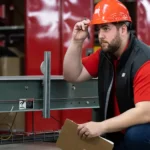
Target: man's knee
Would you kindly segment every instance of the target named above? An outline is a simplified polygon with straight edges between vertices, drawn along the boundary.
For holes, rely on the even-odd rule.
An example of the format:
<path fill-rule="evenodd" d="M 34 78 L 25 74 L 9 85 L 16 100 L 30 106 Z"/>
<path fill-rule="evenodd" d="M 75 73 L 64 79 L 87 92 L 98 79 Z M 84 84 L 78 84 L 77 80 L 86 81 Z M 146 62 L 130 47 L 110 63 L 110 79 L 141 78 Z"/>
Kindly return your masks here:
<path fill-rule="evenodd" d="M 133 145 L 131 146 L 135 145 L 137 146 L 138 145 L 142 145 L 146 143 L 150 143 L 150 124 L 142 124 L 144 125 L 139 125 L 133 126 L 127 129 L 127 130 L 125 134 L 124 138 L 126 145 Z"/>
<path fill-rule="evenodd" d="M 137 129 L 141 127 L 138 126 L 135 126 L 128 128 L 125 134 L 125 138 L 124 136 L 125 141 L 130 142 L 138 142 L 140 140 L 141 136 L 140 132 L 137 131 L 140 129 Z"/>

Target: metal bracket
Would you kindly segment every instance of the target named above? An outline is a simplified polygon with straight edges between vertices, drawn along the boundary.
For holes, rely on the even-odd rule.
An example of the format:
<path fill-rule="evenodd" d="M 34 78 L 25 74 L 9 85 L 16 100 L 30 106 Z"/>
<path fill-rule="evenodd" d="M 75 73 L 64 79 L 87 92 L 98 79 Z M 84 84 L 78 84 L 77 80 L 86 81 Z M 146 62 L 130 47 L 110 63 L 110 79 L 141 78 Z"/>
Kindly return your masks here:
<path fill-rule="evenodd" d="M 51 74 L 51 70 L 50 72 L 51 68 L 50 63 L 51 57 L 51 53 L 49 52 L 45 52 L 44 55 L 44 69 L 45 67 L 44 74 L 44 82 L 43 80 L 44 85 L 43 94 L 44 92 L 43 103 L 43 117 L 46 118 L 50 118 L 50 84 L 51 78 L 50 80 Z"/>

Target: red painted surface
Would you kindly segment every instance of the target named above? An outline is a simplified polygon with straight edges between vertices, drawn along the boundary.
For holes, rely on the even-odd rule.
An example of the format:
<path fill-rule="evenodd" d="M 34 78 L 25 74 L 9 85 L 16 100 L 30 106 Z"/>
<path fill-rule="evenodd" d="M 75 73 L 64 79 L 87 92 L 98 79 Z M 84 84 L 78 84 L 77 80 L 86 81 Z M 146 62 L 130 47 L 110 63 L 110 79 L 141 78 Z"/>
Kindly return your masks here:
<path fill-rule="evenodd" d="M 45 0 L 39 0 L 38 2 L 35 0 L 27 0 L 26 3 L 27 3 L 26 10 L 27 15 L 26 18 L 26 69 L 26 74 L 29 75 L 37 75 L 41 74 L 40 67 L 40 65 L 44 58 L 44 51 L 51 51 L 52 55 L 51 65 L 52 67 L 52 74 L 58 75 L 61 74 L 60 63 L 61 58 L 60 51 L 61 50 L 60 45 L 60 32 L 59 28 L 60 20 L 59 14 L 60 4 L 59 0 L 53 0 L 49 1 Z"/>
<path fill-rule="evenodd" d="M 56 75 L 62 75 L 62 68 L 63 58 L 71 38 L 71 33 L 73 29 L 74 24 L 78 21 L 82 20 L 84 17 L 91 18 L 92 12 L 93 0 L 49 0 L 51 1 L 45 0 L 39 0 L 37 3 L 37 0 L 26 0 L 26 56 L 25 60 L 26 64 L 26 75 L 41 75 L 40 69 L 40 65 L 44 58 L 44 51 L 50 50 L 52 54 L 51 66 L 52 66 L 51 74 Z M 85 110 L 75 110 L 55 111 L 51 111 L 51 115 L 61 122 L 58 122 L 51 118 L 49 119 L 42 119 L 42 112 L 26 113 L 26 131 L 29 132 L 33 130 L 36 131 L 41 131 L 56 130 L 60 129 L 65 119 L 69 118 L 77 122 L 85 122 L 91 120 L 91 109 Z M 87 39 L 83 47 L 83 57 L 85 54 L 85 50 L 88 48 L 93 48 L 93 37 L 91 37 L 90 41 Z M 92 31 L 90 27 L 90 32 L 92 35 Z"/>
<path fill-rule="evenodd" d="M 63 11 L 62 34 L 62 39 L 63 45 L 62 43 L 63 49 L 63 55 L 64 55 L 69 45 L 70 40 L 71 38 L 71 34 L 74 26 L 76 22 L 80 21 L 85 18 L 89 18 L 89 20 L 92 16 L 93 10 L 93 0 L 73 0 L 75 1 L 69 0 L 65 0 L 63 4 Z M 62 125 L 67 117 L 68 118 L 75 121 L 75 122 L 82 123 L 86 122 L 92 119 L 92 110 L 90 109 L 80 109 L 76 110 L 63 110 L 61 114 L 61 117 Z M 90 36 L 91 34 L 90 40 L 86 39 L 84 44 L 83 47 L 83 56 L 87 55 L 86 54 L 86 49 L 89 48 L 93 48 L 93 32 L 91 28 L 89 28 Z"/>
<path fill-rule="evenodd" d="M 85 18 L 87 18 L 91 19 L 93 12 L 93 0 L 64 0 L 63 7 L 63 14 L 62 30 L 63 28 L 62 35 L 63 49 L 63 53 L 64 55 L 69 45 L 69 43 L 71 39 L 73 28 L 76 22 L 83 20 Z M 86 39 L 83 46 L 83 56 L 85 56 L 85 52 L 87 48 L 93 48 L 93 32 L 91 27 L 90 26 L 89 31 L 91 36 L 90 40 Z"/>
<path fill-rule="evenodd" d="M 44 59 L 44 51 L 51 51 L 52 58 L 51 63 L 52 69 L 51 71 L 53 75 L 60 75 L 61 73 L 61 65 L 60 65 L 62 57 L 60 51 L 61 50 L 60 45 L 60 32 L 59 28 L 60 22 L 60 1 L 58 0 L 49 0 L 51 1 L 43 0 L 31 0 L 26 0 L 26 61 L 25 59 L 26 65 L 26 75 L 41 75 L 40 66 L 41 63 Z M 26 131 L 29 132 L 33 130 L 34 127 L 34 131 L 41 131 L 56 130 L 60 128 L 60 123 L 51 118 L 49 119 L 43 119 L 42 116 L 42 112 L 34 112 L 32 116 L 32 113 L 26 113 Z M 58 111 L 51 111 L 51 115 L 57 119 L 59 120 L 60 112 Z"/>
<path fill-rule="evenodd" d="M 137 35 L 139 39 L 140 39 L 147 44 L 150 45 L 150 33 L 149 35 L 150 31 L 150 0 L 138 0 L 137 3 L 137 8 L 138 6 L 137 13 Z"/>

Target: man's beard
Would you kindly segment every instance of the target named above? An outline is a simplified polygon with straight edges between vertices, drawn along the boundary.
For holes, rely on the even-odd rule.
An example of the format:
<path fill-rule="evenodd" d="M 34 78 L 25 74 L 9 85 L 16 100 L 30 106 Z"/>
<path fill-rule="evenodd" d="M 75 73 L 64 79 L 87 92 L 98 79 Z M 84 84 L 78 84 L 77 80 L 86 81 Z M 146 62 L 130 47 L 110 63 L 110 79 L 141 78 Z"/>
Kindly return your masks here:
<path fill-rule="evenodd" d="M 114 39 L 111 39 L 113 40 L 109 43 L 106 41 L 102 39 L 103 40 L 99 40 L 101 41 L 99 42 L 101 47 L 104 52 L 108 52 L 112 54 L 115 54 L 113 53 L 117 52 L 121 45 L 121 41 L 122 42 L 119 34 L 117 35 L 116 35 Z"/>

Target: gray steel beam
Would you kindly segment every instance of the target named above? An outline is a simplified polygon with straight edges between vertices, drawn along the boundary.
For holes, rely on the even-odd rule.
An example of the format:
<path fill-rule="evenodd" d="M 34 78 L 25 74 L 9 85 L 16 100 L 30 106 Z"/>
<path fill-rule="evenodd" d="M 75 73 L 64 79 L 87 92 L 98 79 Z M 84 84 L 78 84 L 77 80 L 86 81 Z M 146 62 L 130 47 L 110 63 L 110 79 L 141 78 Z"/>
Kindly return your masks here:
<path fill-rule="evenodd" d="M 43 117 L 46 118 L 50 118 L 50 110 L 75 109 L 84 108 L 99 108 L 99 104 L 97 88 L 97 79 L 92 79 L 88 81 L 81 83 L 77 83 L 73 84 L 65 81 L 62 76 L 52 76 L 51 73 L 51 68 L 50 64 L 51 54 L 50 52 L 45 52 L 44 55 L 44 60 L 40 66 L 41 72 L 45 75 L 41 76 L 4 76 L 0 77 L 0 112 L 15 112 L 38 111 L 42 111 L 43 113 Z"/>
<path fill-rule="evenodd" d="M 45 52 L 44 55 L 44 69 L 45 67 L 44 74 L 44 79 L 43 81 L 44 85 L 43 94 L 44 92 L 43 105 L 43 117 L 46 118 L 50 118 L 50 83 L 51 71 L 50 73 L 51 68 L 50 63 L 51 57 L 51 53 L 49 52 Z"/>
<path fill-rule="evenodd" d="M 0 112 L 16 112 L 35 111 L 43 111 L 43 94 L 44 86 L 43 84 L 44 76 L 9 76 L 7 77 L 0 77 L 0 92 L 1 90 L 0 99 Z M 69 83 L 64 80 L 62 76 L 51 76 L 51 87 L 49 91 L 51 96 L 50 106 L 49 113 L 51 109 L 52 110 L 72 109 L 87 108 L 99 108 L 98 96 L 97 91 L 97 79 L 92 79 L 88 81 L 81 83 L 74 83 L 76 84 Z"/>

